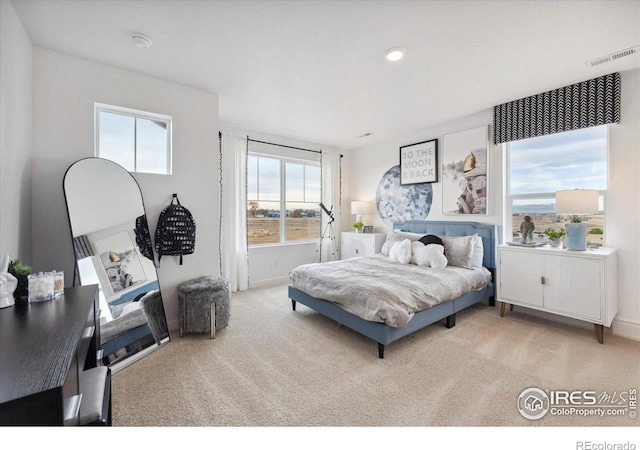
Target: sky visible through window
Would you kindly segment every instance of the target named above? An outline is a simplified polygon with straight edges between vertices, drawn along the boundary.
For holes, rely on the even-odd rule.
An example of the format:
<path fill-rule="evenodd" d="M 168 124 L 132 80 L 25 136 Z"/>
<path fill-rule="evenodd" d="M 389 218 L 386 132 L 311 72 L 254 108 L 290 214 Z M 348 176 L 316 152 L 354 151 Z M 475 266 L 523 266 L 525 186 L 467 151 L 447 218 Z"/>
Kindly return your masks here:
<path fill-rule="evenodd" d="M 511 194 L 552 193 L 558 190 L 575 189 L 588 189 L 605 190 L 607 186 L 607 126 L 598 126 L 518 141 L 510 143 L 511 175 L 510 184 Z"/>
<path fill-rule="evenodd" d="M 99 156 L 117 163 L 129 171 L 162 174 L 168 173 L 167 160 L 167 124 L 161 121 L 156 121 L 143 118 L 137 118 L 127 115 L 99 111 Z"/>
<path fill-rule="evenodd" d="M 259 209 L 275 209 L 279 208 L 281 184 L 281 170 L 280 159 L 253 155 L 249 155 L 248 162 L 247 197 L 248 201 L 258 201 Z M 286 161 L 285 165 L 286 175 L 285 185 L 286 193 L 286 210 L 303 209 L 313 209 L 320 212 L 320 167 L 312 164 L 298 163 Z"/>

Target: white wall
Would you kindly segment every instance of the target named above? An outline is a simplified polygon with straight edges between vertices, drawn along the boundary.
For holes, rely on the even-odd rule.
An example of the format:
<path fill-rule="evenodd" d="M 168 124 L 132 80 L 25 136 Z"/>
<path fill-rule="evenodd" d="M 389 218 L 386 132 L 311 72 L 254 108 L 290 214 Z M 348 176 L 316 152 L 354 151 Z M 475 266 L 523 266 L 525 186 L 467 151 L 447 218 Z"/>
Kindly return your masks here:
<path fill-rule="evenodd" d="M 384 173 L 392 167 L 399 164 L 399 147 L 432 139 L 438 139 L 438 164 L 442 165 L 442 140 L 444 134 L 475 128 L 484 125 L 490 125 L 492 118 L 491 109 L 467 117 L 402 136 L 398 136 L 394 139 L 353 149 L 348 155 L 348 164 L 347 183 L 349 187 L 348 197 L 342 201 L 348 205 L 351 200 L 375 201 L 377 187 Z M 442 214 L 442 182 L 432 183 L 433 201 L 428 217 L 429 220 L 471 220 L 498 225 L 502 225 L 502 153 L 501 146 L 488 145 L 488 214 L 484 216 L 452 216 Z M 386 232 L 389 228 L 376 213 L 362 217 L 366 225 L 373 225 L 376 231 Z M 342 229 L 350 229 L 355 218 L 347 209 L 343 211 L 350 219 L 344 220 L 347 226 Z M 440 170 L 437 178 L 442 181 L 442 175 Z"/>
<path fill-rule="evenodd" d="M 215 94 L 35 47 L 34 51 L 33 174 L 33 263 L 37 270 L 65 270 L 66 286 L 72 283 L 73 253 L 62 185 L 65 170 L 76 160 L 94 155 L 94 102 L 104 103 L 173 116 L 173 175 L 134 174 L 142 190 L 152 236 L 161 210 L 170 203 L 172 194 L 177 192 L 181 201 L 193 214 L 197 229 L 195 254 L 185 256 L 181 267 L 175 257 L 164 257 L 158 271 L 169 328 L 177 329 L 178 312 L 176 287 L 180 282 L 203 275 L 218 276 L 219 177 L 218 98 Z"/>
<path fill-rule="evenodd" d="M 13 259 L 19 258 L 29 265 L 32 259 L 31 234 L 31 167 L 30 163 L 32 151 L 32 84 L 33 50 L 31 43 L 17 15 L 11 2 L 2 0 L 0 4 L 0 206 L 0 258 L 7 254 Z"/>
<path fill-rule="evenodd" d="M 622 87 L 621 120 L 620 124 L 610 126 L 609 149 L 609 185 L 607 197 L 606 226 L 606 245 L 618 249 L 618 314 L 612 326 L 612 333 L 640 340 L 640 260 L 639 256 L 640 190 L 639 178 L 640 166 L 640 71 L 636 70 L 621 73 Z M 442 134 L 464 130 L 492 122 L 492 105 L 487 105 L 487 109 L 471 116 L 405 135 L 384 142 L 363 146 L 347 152 L 348 170 L 345 177 L 348 187 L 348 195 L 343 200 L 343 213 L 349 214 L 344 208 L 351 200 L 374 200 L 378 184 L 383 174 L 390 168 L 399 163 L 399 146 L 437 138 L 439 146 L 439 163 L 442 163 Z M 501 146 L 489 146 L 489 207 L 487 216 L 450 216 L 442 214 L 442 183 L 433 184 L 433 203 L 427 219 L 432 220 L 474 220 L 503 226 L 503 156 Z M 367 219 L 381 232 L 388 228 L 375 213 Z M 348 219 L 344 219 L 346 225 L 352 222 Z M 501 241 L 505 234 L 501 231 Z"/>
<path fill-rule="evenodd" d="M 318 246 L 319 240 L 316 242 L 261 246 L 249 247 L 249 287 L 254 288 L 289 281 L 289 271 L 300 265 L 313 262 Z M 290 137 L 280 136 L 235 125 L 221 122 L 220 131 L 229 132 L 239 136 L 248 136 L 252 139 L 277 144 L 313 150 L 330 150 L 337 151 L 334 147 L 303 141 Z M 340 230 L 335 230 L 336 234 Z"/>

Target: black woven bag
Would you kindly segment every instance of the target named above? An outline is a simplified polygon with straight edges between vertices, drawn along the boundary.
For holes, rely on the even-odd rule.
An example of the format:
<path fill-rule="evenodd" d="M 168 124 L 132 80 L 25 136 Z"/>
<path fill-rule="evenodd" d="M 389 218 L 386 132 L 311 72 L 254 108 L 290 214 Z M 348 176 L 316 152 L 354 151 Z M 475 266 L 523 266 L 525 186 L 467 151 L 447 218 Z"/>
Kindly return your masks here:
<path fill-rule="evenodd" d="M 180 204 L 177 194 L 173 194 L 173 198 L 171 202 L 160 214 L 155 235 L 155 247 L 158 254 L 158 263 L 163 255 L 167 255 L 180 256 L 180 265 L 182 265 L 182 256 L 193 253 L 195 249 L 196 226 L 192 215 L 189 210 Z M 173 204 L 175 200 L 178 204 Z"/>
<path fill-rule="evenodd" d="M 134 231 L 136 243 L 142 255 L 149 259 L 153 261 L 154 260 L 152 243 L 147 221 L 145 214 L 136 218 Z"/>

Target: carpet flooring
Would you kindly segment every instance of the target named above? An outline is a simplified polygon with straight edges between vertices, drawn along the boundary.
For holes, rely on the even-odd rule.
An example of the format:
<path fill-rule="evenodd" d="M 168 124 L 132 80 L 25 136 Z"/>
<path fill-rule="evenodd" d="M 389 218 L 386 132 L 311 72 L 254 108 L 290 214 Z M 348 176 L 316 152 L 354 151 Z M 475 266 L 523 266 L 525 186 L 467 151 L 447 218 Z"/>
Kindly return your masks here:
<path fill-rule="evenodd" d="M 640 343 L 605 333 L 605 345 L 598 344 L 592 328 L 584 328 L 541 319 L 518 307 L 501 319 L 498 308 L 479 304 L 458 314 L 455 328 L 448 329 L 440 322 L 387 346 L 384 359 L 378 359 L 376 343 L 300 305 L 293 311 L 284 285 L 233 293 L 231 304 L 231 316 L 228 327 L 218 331 L 213 341 L 205 334 L 186 334 L 182 339 L 173 332 L 169 343 L 113 376 L 113 424 L 117 427 L 435 427 L 460 426 L 469 427 L 504 426 L 527 427 L 624 427 L 640 425 L 627 406 L 624 415 L 607 416 L 549 413 L 537 421 L 524 418 L 517 409 L 517 399 L 524 389 L 534 387 L 547 391 L 594 391 L 612 396 L 615 402 L 627 397 L 630 390 L 640 388 Z"/>

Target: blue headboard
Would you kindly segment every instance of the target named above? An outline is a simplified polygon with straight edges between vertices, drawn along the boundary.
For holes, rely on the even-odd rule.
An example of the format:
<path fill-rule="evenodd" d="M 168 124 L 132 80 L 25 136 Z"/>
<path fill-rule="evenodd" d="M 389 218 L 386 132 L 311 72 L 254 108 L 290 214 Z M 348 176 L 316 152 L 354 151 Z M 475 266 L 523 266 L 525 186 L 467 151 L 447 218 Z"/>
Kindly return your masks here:
<path fill-rule="evenodd" d="M 497 268 L 497 262 L 498 229 L 497 225 L 474 222 L 442 221 L 406 220 L 403 222 L 397 222 L 393 224 L 393 229 L 407 232 L 425 234 L 431 234 L 442 237 L 445 236 L 466 236 L 476 234 L 480 235 L 483 241 L 484 254 L 483 261 L 484 266 L 490 268 Z"/>

